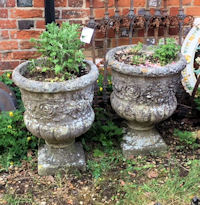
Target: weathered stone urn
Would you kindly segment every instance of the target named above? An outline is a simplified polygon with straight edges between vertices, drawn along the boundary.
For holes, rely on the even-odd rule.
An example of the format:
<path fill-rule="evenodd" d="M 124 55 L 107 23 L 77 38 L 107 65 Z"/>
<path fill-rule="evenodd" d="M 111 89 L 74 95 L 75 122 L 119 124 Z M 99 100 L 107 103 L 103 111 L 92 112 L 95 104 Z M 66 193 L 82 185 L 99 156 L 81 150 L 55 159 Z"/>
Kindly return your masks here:
<path fill-rule="evenodd" d="M 45 140 L 46 144 L 42 147 L 39 148 L 38 155 L 38 173 L 41 175 L 45 175 L 54 174 L 59 169 L 67 169 L 72 167 L 85 168 L 85 158 L 83 149 L 81 143 L 75 143 L 75 138 L 86 132 L 91 126 L 94 120 L 94 113 L 92 108 L 92 104 L 94 93 L 94 83 L 98 77 L 98 69 L 91 61 L 85 61 L 89 69 L 89 73 L 78 78 L 62 82 L 41 82 L 28 79 L 23 76 L 27 69 L 28 62 L 23 63 L 16 68 L 13 73 L 13 80 L 20 89 L 22 95 L 22 99 L 25 107 L 24 120 L 27 129 L 34 135 Z"/>
<path fill-rule="evenodd" d="M 125 119 L 128 126 L 125 131 L 122 144 L 121 144 L 124 156 L 128 158 L 136 154 L 141 154 L 153 151 L 164 151 L 167 147 L 162 138 L 155 128 L 155 124 L 166 119 L 173 114 L 177 106 L 177 101 L 175 95 L 178 83 L 180 80 L 180 72 L 186 67 L 186 59 L 180 54 L 176 62 L 162 67 L 162 66 L 155 68 L 151 67 L 128 65 L 115 59 L 116 52 L 131 48 L 133 45 L 131 46 L 122 46 L 111 49 L 107 54 L 106 57 L 108 64 L 112 69 L 112 73 L 113 91 L 111 95 L 111 105 L 118 115 Z"/>

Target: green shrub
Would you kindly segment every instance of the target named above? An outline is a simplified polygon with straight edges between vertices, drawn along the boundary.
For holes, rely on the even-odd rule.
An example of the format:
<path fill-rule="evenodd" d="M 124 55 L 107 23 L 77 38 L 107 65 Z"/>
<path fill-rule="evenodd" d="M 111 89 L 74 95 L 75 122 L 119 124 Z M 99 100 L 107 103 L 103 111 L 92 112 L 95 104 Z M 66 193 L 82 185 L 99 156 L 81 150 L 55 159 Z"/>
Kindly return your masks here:
<path fill-rule="evenodd" d="M 132 59 L 132 63 L 135 65 L 144 64 L 149 61 L 149 62 L 154 63 L 160 63 L 162 67 L 163 66 L 166 65 L 176 60 L 177 56 L 180 51 L 180 46 L 176 44 L 176 43 L 175 39 L 171 38 L 168 38 L 167 37 L 165 45 L 163 39 L 160 40 L 158 45 L 156 46 L 149 46 L 146 48 L 148 52 L 145 52 L 143 49 L 143 44 L 140 42 L 131 49 Z"/>
<path fill-rule="evenodd" d="M 135 65 L 144 64 L 146 60 L 146 56 L 145 55 L 142 51 L 143 47 L 143 44 L 140 42 L 138 42 L 138 44 L 134 46 L 131 50 L 133 54 L 132 59 L 133 64 Z"/>
<path fill-rule="evenodd" d="M 47 30 L 40 35 L 39 39 L 33 39 L 31 40 L 35 45 L 36 49 L 37 47 L 38 52 L 42 54 L 42 57 L 46 57 L 46 61 L 41 68 L 41 72 L 46 72 L 51 71 L 62 81 L 76 76 L 79 72 L 79 68 L 84 66 L 83 60 L 84 60 L 83 50 L 81 47 L 83 43 L 80 40 L 79 35 L 80 25 L 76 24 L 71 24 L 68 22 L 63 22 L 60 28 L 57 24 L 53 23 L 46 25 Z M 39 71 L 40 65 L 38 66 L 36 62 L 33 59 L 31 67 L 30 67 L 32 71 Z"/>
<path fill-rule="evenodd" d="M 159 61 L 161 65 L 165 65 L 170 63 L 175 60 L 177 56 L 180 51 L 180 46 L 176 44 L 176 43 L 175 39 L 169 38 L 166 39 L 166 44 L 162 44 L 162 38 L 160 42 L 160 43 L 156 48 L 154 52 L 153 57 Z"/>
<path fill-rule="evenodd" d="M 103 147 L 106 152 L 107 149 L 107 151 L 111 150 L 111 148 L 115 146 L 114 143 L 115 141 L 115 143 L 120 141 L 122 136 L 122 128 L 119 127 L 112 119 L 112 114 L 107 112 L 106 111 L 105 109 L 101 108 L 95 108 L 95 120 L 91 128 L 87 133 L 83 135 L 82 140 L 83 145 L 86 150 L 90 150 L 92 148 L 88 146 L 87 146 L 86 142 L 90 142 L 92 141 L 98 143 Z"/>
<path fill-rule="evenodd" d="M 146 60 L 146 59 L 145 55 L 141 54 L 139 55 L 135 55 L 132 57 L 132 61 L 134 65 L 144 64 Z"/>
<path fill-rule="evenodd" d="M 193 133 L 189 131 L 182 131 L 178 129 L 175 129 L 174 131 L 174 135 L 178 137 L 180 141 L 180 142 L 184 143 L 187 146 L 192 147 L 190 148 L 195 149 L 199 147 L 199 145 L 196 141 L 196 138 L 194 137 L 194 133 Z"/>
<path fill-rule="evenodd" d="M 0 115 L 0 160 L 1 166 L 5 167 L 6 168 L 10 166 L 10 164 L 19 164 L 21 160 L 26 159 L 27 159 L 27 152 L 29 149 L 34 150 L 37 148 L 38 141 L 36 137 L 32 136 L 32 134 L 27 130 L 23 121 L 23 112 L 18 110 L 19 111 L 11 112 L 2 112 Z"/>

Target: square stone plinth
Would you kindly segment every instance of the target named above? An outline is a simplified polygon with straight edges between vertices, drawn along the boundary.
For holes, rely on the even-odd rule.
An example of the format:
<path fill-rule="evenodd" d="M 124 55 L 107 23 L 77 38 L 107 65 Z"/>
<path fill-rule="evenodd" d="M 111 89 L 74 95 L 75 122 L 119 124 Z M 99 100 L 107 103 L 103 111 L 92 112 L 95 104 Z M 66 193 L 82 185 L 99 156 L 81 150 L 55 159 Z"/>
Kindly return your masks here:
<path fill-rule="evenodd" d="M 53 148 L 45 144 L 45 145 L 39 148 L 38 153 L 38 174 L 42 176 L 47 175 L 53 175 L 58 172 L 61 171 L 61 172 L 76 168 L 78 169 L 85 170 L 86 168 L 85 157 L 83 148 L 81 143 L 73 143 L 75 144 L 69 146 L 65 148 Z"/>
<path fill-rule="evenodd" d="M 123 141 L 121 144 L 123 154 L 126 158 L 130 158 L 135 155 L 142 154 L 147 154 L 151 152 L 156 152 L 158 153 L 163 152 L 167 150 L 167 146 L 162 138 L 158 132 L 155 128 L 148 130 L 136 130 L 128 128 L 127 127 L 126 132 L 123 137 Z"/>

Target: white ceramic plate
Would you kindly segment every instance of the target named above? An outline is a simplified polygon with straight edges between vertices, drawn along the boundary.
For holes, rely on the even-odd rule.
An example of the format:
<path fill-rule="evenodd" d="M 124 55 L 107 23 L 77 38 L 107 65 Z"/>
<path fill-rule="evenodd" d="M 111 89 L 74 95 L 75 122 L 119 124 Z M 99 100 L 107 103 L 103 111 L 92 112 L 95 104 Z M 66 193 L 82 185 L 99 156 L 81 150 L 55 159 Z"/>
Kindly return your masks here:
<path fill-rule="evenodd" d="M 194 59 L 196 51 L 197 48 L 200 43 L 200 23 L 198 24 L 196 24 L 190 31 L 186 37 L 183 43 L 181 50 L 181 52 L 185 57 L 187 61 L 187 63 L 186 67 L 182 72 L 182 83 L 186 92 L 192 95 L 192 92 L 197 80 L 196 76 L 194 72 Z"/>

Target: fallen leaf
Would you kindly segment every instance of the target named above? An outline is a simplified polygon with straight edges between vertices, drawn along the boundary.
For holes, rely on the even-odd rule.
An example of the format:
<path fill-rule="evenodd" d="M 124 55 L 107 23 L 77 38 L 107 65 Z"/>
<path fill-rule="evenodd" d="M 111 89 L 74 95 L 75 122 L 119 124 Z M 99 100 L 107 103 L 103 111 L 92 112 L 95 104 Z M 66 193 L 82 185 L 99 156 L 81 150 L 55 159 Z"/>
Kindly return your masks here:
<path fill-rule="evenodd" d="M 149 171 L 147 174 L 148 178 L 151 178 L 149 179 L 153 178 L 157 178 L 158 176 L 158 175 L 157 171 L 153 170 Z"/>
<path fill-rule="evenodd" d="M 122 180 L 120 180 L 121 187 L 122 186 L 126 185 L 124 184 L 126 183 Z"/>
<path fill-rule="evenodd" d="M 54 177 L 53 176 L 49 176 L 48 175 L 47 180 L 53 183 L 55 182 Z"/>
<path fill-rule="evenodd" d="M 134 177 L 136 177 L 136 174 L 134 173 L 128 172 L 128 174 Z"/>
<path fill-rule="evenodd" d="M 68 200 L 67 203 L 69 204 L 73 204 L 73 201 L 72 200 Z"/>
<path fill-rule="evenodd" d="M 146 205 L 155 205 L 156 203 L 157 202 L 152 202 L 148 204 Z"/>

